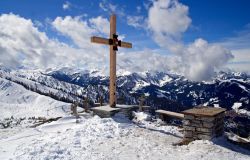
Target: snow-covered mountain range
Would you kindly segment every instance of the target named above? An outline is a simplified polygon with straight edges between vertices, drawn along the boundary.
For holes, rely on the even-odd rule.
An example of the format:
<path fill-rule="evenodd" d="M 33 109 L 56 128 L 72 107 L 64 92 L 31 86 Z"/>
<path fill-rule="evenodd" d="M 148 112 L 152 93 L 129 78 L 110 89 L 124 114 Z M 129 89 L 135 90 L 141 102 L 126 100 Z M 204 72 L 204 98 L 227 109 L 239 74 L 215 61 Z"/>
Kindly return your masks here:
<path fill-rule="evenodd" d="M 250 111 L 250 105 L 249 101 L 250 97 L 250 76 L 244 73 L 226 72 L 217 73 L 216 77 L 208 81 L 197 82 L 191 81 L 182 76 L 172 73 L 154 72 L 132 73 L 124 71 L 122 72 L 118 72 L 117 83 L 117 87 L 118 103 L 131 104 L 138 104 L 139 97 L 143 94 L 147 95 L 146 103 L 154 108 L 160 108 L 175 111 L 180 111 L 197 105 L 220 106 L 229 110 L 233 107 L 234 109 L 241 110 Z M 48 70 L 44 71 L 38 70 L 15 70 L 13 71 L 8 69 L 0 68 L 0 75 L 2 78 L 24 86 L 27 90 L 31 90 L 40 94 L 46 95 L 61 101 L 68 102 L 78 101 L 79 102 L 87 96 L 92 99 L 93 102 L 97 102 L 100 95 L 103 94 L 105 101 L 108 101 L 108 93 L 109 77 L 104 75 L 100 72 L 95 70 L 90 71 L 86 70 L 76 70 L 69 68 L 65 68 L 54 70 Z M 249 114 L 247 111 L 245 114 Z"/>

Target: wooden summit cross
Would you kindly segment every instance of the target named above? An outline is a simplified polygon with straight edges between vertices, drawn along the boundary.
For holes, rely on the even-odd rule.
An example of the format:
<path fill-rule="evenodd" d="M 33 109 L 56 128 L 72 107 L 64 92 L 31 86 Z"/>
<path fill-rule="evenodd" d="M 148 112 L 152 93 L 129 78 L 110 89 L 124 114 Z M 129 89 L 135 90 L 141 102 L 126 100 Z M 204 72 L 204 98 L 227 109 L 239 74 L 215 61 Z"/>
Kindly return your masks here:
<path fill-rule="evenodd" d="M 91 37 L 91 42 L 108 45 L 110 46 L 110 75 L 109 94 L 109 101 L 110 107 L 115 107 L 116 105 L 116 51 L 118 51 L 118 47 L 128 48 L 132 48 L 132 44 L 127 42 L 123 42 L 120 40 L 118 40 L 118 36 L 116 33 L 116 17 L 113 13 L 110 18 L 110 37 L 109 39 L 98 37 L 95 36 Z"/>

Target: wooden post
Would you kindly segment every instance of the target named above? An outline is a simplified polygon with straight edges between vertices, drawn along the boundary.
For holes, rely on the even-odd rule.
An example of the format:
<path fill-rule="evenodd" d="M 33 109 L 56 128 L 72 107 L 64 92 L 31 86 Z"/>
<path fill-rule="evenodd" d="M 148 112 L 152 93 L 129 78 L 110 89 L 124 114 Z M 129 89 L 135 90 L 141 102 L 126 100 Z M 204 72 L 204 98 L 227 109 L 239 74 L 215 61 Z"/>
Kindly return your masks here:
<path fill-rule="evenodd" d="M 100 106 L 103 106 L 103 96 L 101 95 L 99 99 Z"/>
<path fill-rule="evenodd" d="M 115 107 L 116 105 L 116 52 L 113 47 L 114 46 L 110 46 L 110 83 L 109 87 L 110 91 L 109 95 L 110 95 L 109 103 L 111 107 Z M 114 15 L 113 14 L 110 18 L 110 39 L 113 39 L 113 35 L 116 34 L 116 16 Z"/>
<path fill-rule="evenodd" d="M 139 111 L 142 112 L 143 112 L 143 105 L 145 100 L 145 96 L 144 95 L 140 95 L 142 96 L 139 98 Z"/>
<path fill-rule="evenodd" d="M 89 100 L 87 96 L 84 100 L 84 108 L 85 112 L 88 112 L 89 110 L 89 105 L 88 107 L 89 103 Z"/>
<path fill-rule="evenodd" d="M 77 109 L 77 105 L 74 103 L 71 104 L 71 109 L 72 113 L 74 116 L 78 116 Z"/>

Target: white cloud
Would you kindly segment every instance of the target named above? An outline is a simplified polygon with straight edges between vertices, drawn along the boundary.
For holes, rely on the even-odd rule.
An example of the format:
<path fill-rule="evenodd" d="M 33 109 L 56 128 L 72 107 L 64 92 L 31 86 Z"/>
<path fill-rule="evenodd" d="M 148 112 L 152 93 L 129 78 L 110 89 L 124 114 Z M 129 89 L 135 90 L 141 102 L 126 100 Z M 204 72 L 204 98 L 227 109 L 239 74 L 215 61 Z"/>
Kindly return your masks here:
<path fill-rule="evenodd" d="M 236 35 L 232 37 L 225 38 L 222 40 L 215 43 L 230 49 L 235 58 L 227 65 L 230 69 L 243 72 L 250 72 L 250 30 L 250 24 L 248 24 L 240 31 L 236 32 Z"/>
<path fill-rule="evenodd" d="M 218 69 L 224 66 L 229 60 L 233 58 L 232 53 L 228 50 L 219 45 L 210 44 L 206 41 L 202 39 L 198 39 L 193 42 L 187 46 L 183 44 L 182 39 L 182 34 L 187 30 L 191 23 L 191 19 L 188 15 L 188 7 L 180 3 L 176 0 L 161 0 L 159 1 L 154 1 L 148 12 L 148 27 L 152 34 L 153 38 L 158 45 L 165 48 L 179 56 L 182 61 L 183 67 L 183 74 L 190 79 L 197 81 L 209 79 L 214 73 Z"/>
<path fill-rule="evenodd" d="M 63 35 L 68 37 L 71 38 L 76 45 L 81 48 L 87 48 L 91 47 L 90 39 L 91 35 L 96 32 L 96 30 L 90 27 L 87 21 L 85 21 L 81 20 L 81 17 L 75 17 L 67 16 L 65 17 L 57 17 L 52 23 L 53 27 Z"/>
<path fill-rule="evenodd" d="M 214 74 L 214 72 L 222 66 L 226 65 L 229 60 L 233 58 L 233 56 L 230 51 L 226 49 L 219 45 L 211 44 L 210 44 L 206 41 L 202 39 L 196 39 L 194 43 L 190 44 L 185 50 L 181 56 L 182 61 L 185 65 L 184 72 L 187 78 L 198 81 L 211 78 Z"/>
<path fill-rule="evenodd" d="M 35 63 L 42 64 L 46 66 L 49 61 L 53 61 L 54 53 L 49 49 L 54 48 L 55 42 L 49 40 L 45 33 L 39 32 L 37 28 L 33 25 L 32 21 L 20 17 L 13 14 L 4 14 L 0 16 L 0 46 L 1 62 L 6 65 L 11 66 L 16 66 L 20 65 L 22 59 L 24 63 L 29 64 L 29 61 L 33 61 Z M 51 59 L 47 60 L 43 56 L 50 53 Z M 44 52 L 44 48 L 48 49 Z M 39 59 L 36 57 L 40 57 Z"/>
<path fill-rule="evenodd" d="M 149 9 L 149 14 L 148 12 L 149 19 L 148 23 L 150 28 L 155 32 L 161 34 L 165 34 L 173 36 L 178 36 L 182 33 L 186 31 L 191 22 L 191 20 L 188 16 L 188 7 L 179 3 L 175 0 L 162 0 L 158 1 L 154 1 L 153 6 Z"/>
<path fill-rule="evenodd" d="M 63 9 L 65 10 L 69 10 L 71 8 L 72 4 L 70 2 L 66 1 L 62 6 Z"/>
<path fill-rule="evenodd" d="M 153 31 L 153 37 L 156 42 L 162 47 L 164 47 L 170 49 L 173 51 L 177 50 L 174 47 L 178 46 L 179 41 L 181 40 L 181 36 L 183 32 L 185 32 L 188 28 L 191 22 L 191 20 L 188 15 L 188 7 L 182 4 L 175 0 L 161 0 L 159 1 L 154 1 L 153 5 L 149 8 L 148 15 L 148 26 L 151 31 Z"/>
<path fill-rule="evenodd" d="M 227 67 L 234 71 L 242 72 L 246 72 L 246 73 L 250 74 L 250 69 L 249 71 L 250 66 L 250 62 L 249 61 L 247 62 L 237 62 L 239 63 L 235 62 L 232 62 L 228 64 L 227 63 Z"/>
<path fill-rule="evenodd" d="M 222 40 L 216 43 L 222 45 L 233 50 L 243 49 L 250 48 L 250 24 L 247 24 L 244 28 L 244 29 L 236 33 L 236 35 L 232 37 L 226 38 L 225 38 Z"/>
<path fill-rule="evenodd" d="M 72 66 L 82 68 L 100 68 L 104 69 L 107 67 L 108 55 L 108 47 L 103 47 L 98 45 L 94 45 L 90 43 L 90 34 L 95 32 L 94 28 L 89 28 L 86 21 L 82 21 L 77 18 L 68 17 L 62 18 L 57 17 L 54 21 L 61 33 L 71 38 L 80 48 L 75 48 L 63 43 L 62 43 L 55 39 L 49 39 L 45 33 L 38 30 L 34 25 L 32 21 L 13 14 L 4 14 L 0 16 L 0 57 L 1 55 L 0 63 L 13 68 L 22 66 L 30 68 L 46 68 L 53 67 Z M 91 33 L 81 31 L 87 29 Z M 67 29 L 74 30 L 69 32 L 68 33 Z M 83 36 L 83 37 L 77 36 L 77 33 Z M 61 29 L 65 26 L 66 30 Z M 89 46 L 85 45 L 89 44 Z M 82 42 L 83 44 L 79 43 Z"/>
<path fill-rule="evenodd" d="M 90 22 L 96 30 L 97 30 L 101 33 L 104 33 L 105 35 L 109 35 L 110 29 L 109 30 L 110 24 L 108 20 L 108 19 L 101 17 L 103 16 L 99 16 L 95 18 L 92 18 L 89 20 Z"/>
<path fill-rule="evenodd" d="M 141 28 L 145 27 L 145 24 L 143 16 L 127 16 L 127 21 L 128 25 L 132 26 L 136 28 L 143 27 Z"/>
<path fill-rule="evenodd" d="M 243 48 L 245 49 L 240 49 L 232 50 L 232 54 L 233 54 L 235 58 L 231 61 L 234 62 L 249 62 L 250 64 L 250 48 Z"/>
<path fill-rule="evenodd" d="M 179 69 L 181 69 L 180 65 L 181 65 L 179 57 L 173 56 L 169 56 L 161 54 L 149 49 L 145 49 L 141 51 L 129 52 L 122 52 L 117 55 L 117 63 L 118 69 L 126 70 L 132 72 L 154 71 L 161 71 L 165 72 L 170 70 L 174 70 L 178 72 L 183 72 Z"/>
<path fill-rule="evenodd" d="M 242 72 L 246 72 L 250 73 L 250 48 L 244 48 L 242 49 L 238 49 L 232 50 L 232 54 L 234 55 L 234 59 L 228 64 L 227 63 L 228 68 L 229 68 L 236 71 Z"/>

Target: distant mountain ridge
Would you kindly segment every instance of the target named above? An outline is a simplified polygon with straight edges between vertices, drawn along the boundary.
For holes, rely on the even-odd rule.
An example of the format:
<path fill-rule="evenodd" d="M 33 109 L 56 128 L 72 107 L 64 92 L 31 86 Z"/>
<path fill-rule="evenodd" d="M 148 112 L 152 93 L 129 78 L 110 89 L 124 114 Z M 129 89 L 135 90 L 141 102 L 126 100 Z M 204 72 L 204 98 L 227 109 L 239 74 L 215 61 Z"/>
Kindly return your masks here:
<path fill-rule="evenodd" d="M 125 71 L 118 73 L 117 80 L 117 87 L 118 100 L 126 104 L 138 104 L 138 99 L 144 93 L 147 97 L 146 103 L 152 107 L 166 109 L 174 111 L 178 111 L 198 105 L 220 106 L 229 109 L 236 103 L 241 103 L 240 108 L 250 111 L 250 105 L 249 101 L 250 97 L 250 77 L 248 74 L 235 72 L 221 72 L 217 73 L 216 77 L 209 81 L 196 82 L 190 81 L 183 76 L 172 73 L 157 72 L 151 73 L 152 72 L 132 73 Z M 22 70 L 11 70 L 0 68 L 0 75 L 2 78 L 11 79 L 11 81 L 22 82 L 22 84 L 27 84 L 27 86 L 36 87 L 42 92 L 47 92 L 48 88 L 50 88 L 49 94 L 55 94 L 64 98 L 69 99 L 69 102 L 78 101 L 87 96 L 96 102 L 100 94 L 103 94 L 105 101 L 108 101 L 108 93 L 109 77 L 104 75 L 97 70 L 87 71 L 89 70 L 76 70 L 69 68 L 63 68 L 55 70 L 40 71 Z"/>

